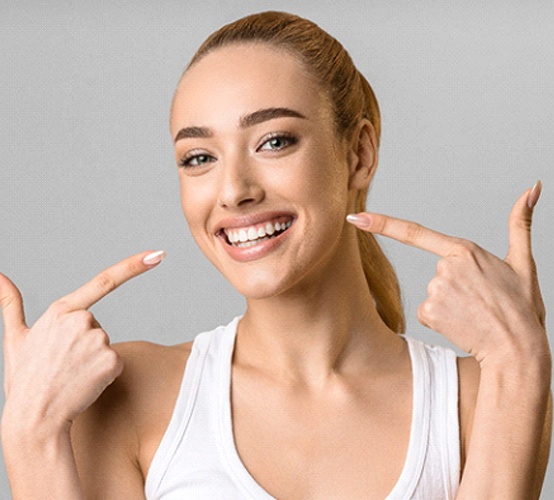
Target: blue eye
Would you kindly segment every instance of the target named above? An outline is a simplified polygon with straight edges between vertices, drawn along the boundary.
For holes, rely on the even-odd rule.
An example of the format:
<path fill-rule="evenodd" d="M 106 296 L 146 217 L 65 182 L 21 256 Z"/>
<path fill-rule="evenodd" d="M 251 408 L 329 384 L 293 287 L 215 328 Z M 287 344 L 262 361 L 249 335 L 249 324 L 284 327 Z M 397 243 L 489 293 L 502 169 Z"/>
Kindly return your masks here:
<path fill-rule="evenodd" d="M 264 150 L 277 151 L 283 149 L 296 143 L 297 139 L 287 134 L 276 134 L 264 141 L 258 149 L 259 150 Z"/>
<path fill-rule="evenodd" d="M 179 166 L 187 168 L 188 167 L 196 167 L 204 165 L 211 162 L 215 161 L 215 158 L 210 155 L 206 154 L 192 154 L 194 155 L 187 156 L 179 161 Z"/>

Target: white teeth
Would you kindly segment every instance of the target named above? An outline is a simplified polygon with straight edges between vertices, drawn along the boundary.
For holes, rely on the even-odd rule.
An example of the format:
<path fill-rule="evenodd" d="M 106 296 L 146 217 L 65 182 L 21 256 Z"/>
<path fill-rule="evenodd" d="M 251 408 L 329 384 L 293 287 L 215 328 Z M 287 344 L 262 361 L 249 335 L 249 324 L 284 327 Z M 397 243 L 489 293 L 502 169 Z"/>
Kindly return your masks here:
<path fill-rule="evenodd" d="M 266 236 L 262 238 L 257 240 L 252 241 L 248 241 L 243 243 L 242 242 L 235 245 L 236 247 L 243 248 L 248 248 L 256 245 L 270 238 L 268 237 L 270 236 Z"/>
<path fill-rule="evenodd" d="M 254 226 L 247 228 L 242 228 L 237 230 L 231 229 L 225 230 L 225 235 L 226 233 L 229 242 L 235 246 L 246 248 L 264 241 L 277 232 L 283 231 L 291 226 L 292 220 L 287 221 L 289 222 L 275 223 L 268 222 L 264 225 L 256 229 Z"/>

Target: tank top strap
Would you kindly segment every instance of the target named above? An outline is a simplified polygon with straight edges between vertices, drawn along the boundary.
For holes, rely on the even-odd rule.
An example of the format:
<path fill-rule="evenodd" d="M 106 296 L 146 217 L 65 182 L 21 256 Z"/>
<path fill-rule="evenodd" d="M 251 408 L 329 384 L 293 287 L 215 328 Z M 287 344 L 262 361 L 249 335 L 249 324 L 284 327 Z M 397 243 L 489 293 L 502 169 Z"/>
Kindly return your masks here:
<path fill-rule="evenodd" d="M 430 345 L 408 336 L 402 335 L 408 343 L 412 362 L 413 382 L 413 403 L 412 422 L 409 449 L 404 468 L 400 478 L 387 500 L 445 500 L 454 499 L 459 485 L 460 461 L 457 357 L 455 352 L 448 348 Z"/>
<path fill-rule="evenodd" d="M 226 360 L 233 348 L 234 334 L 240 316 L 236 316 L 228 325 L 220 326 L 215 329 L 197 334 L 193 341 L 191 352 L 185 368 L 180 387 L 171 419 L 150 465 L 145 482 L 145 490 L 146 498 L 154 498 L 174 457 L 179 451 L 182 439 L 187 430 L 201 386 L 209 382 L 212 369 L 225 364 Z M 224 335 L 226 329 L 228 334 Z"/>

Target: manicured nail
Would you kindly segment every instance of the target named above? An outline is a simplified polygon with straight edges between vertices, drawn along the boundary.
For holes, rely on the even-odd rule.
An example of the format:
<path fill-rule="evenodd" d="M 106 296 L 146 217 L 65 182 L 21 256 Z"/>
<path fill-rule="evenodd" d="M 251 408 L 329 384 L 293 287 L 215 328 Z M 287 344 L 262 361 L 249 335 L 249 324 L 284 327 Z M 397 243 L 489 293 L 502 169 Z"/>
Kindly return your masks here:
<path fill-rule="evenodd" d="M 149 254 L 143 258 L 143 263 L 147 265 L 153 265 L 157 264 L 163 260 L 163 259 L 166 255 L 164 251 L 160 250 Z"/>
<path fill-rule="evenodd" d="M 368 214 L 364 213 L 357 214 L 350 214 L 346 216 L 347 221 L 361 228 L 369 228 L 372 222 L 371 218 Z"/>
<path fill-rule="evenodd" d="M 537 202 L 541 193 L 542 187 L 542 183 L 539 179 L 533 187 L 528 196 L 527 204 L 530 209 L 533 209 Z"/>

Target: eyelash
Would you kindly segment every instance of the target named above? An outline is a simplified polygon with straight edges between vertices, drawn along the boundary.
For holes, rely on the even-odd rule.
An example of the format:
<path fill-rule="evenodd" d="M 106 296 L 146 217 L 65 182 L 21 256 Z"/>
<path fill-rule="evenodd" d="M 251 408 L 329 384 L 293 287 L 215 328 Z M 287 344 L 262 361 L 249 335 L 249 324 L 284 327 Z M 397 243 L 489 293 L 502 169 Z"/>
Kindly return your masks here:
<path fill-rule="evenodd" d="M 262 146 L 273 140 L 278 139 L 287 143 L 283 146 L 276 149 L 281 150 L 294 145 L 298 142 L 298 139 L 294 136 L 288 133 L 282 132 L 276 132 L 270 134 L 265 138 L 260 145 L 256 150 L 257 151 L 261 150 Z"/>
<path fill-rule="evenodd" d="M 198 153 L 193 150 L 186 155 L 179 161 L 178 166 L 185 168 L 195 168 L 204 165 L 204 163 L 196 165 L 191 164 L 192 161 L 202 157 L 205 157 L 210 160 L 206 163 L 214 161 L 214 159 L 211 155 L 204 153 Z"/>
<path fill-rule="evenodd" d="M 179 161 L 178 166 L 185 168 L 194 168 L 203 166 L 206 163 L 210 163 L 216 159 L 212 156 L 203 152 L 197 152 L 193 150 L 186 155 Z M 268 135 L 256 149 L 257 152 L 263 150 L 262 147 L 269 142 L 277 139 L 283 141 L 284 145 L 275 149 L 269 148 L 270 151 L 278 151 L 294 145 L 299 141 L 296 137 L 288 133 L 281 132 L 277 132 Z M 203 157 L 205 157 L 207 161 L 197 165 L 192 165 L 191 162 Z"/>

